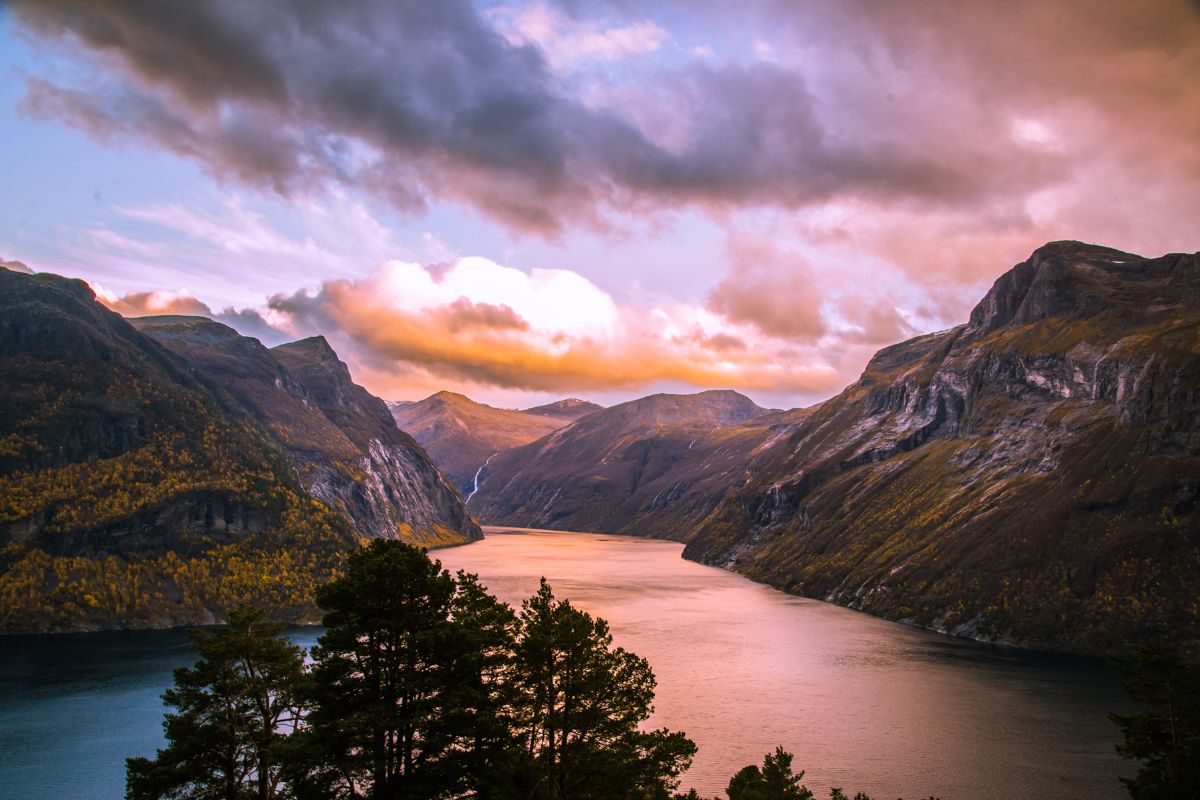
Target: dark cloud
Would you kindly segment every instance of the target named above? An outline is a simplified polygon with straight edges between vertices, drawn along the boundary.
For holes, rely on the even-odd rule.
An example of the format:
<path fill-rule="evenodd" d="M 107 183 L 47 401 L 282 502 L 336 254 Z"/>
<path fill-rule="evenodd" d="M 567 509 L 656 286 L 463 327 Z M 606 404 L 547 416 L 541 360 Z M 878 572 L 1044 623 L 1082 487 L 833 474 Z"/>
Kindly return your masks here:
<path fill-rule="evenodd" d="M 31 77 L 24 106 L 34 115 L 65 120 L 108 140 L 138 138 L 199 161 L 217 176 L 289 193 L 335 183 L 365 189 L 408 211 L 433 198 L 467 203 L 515 228 L 552 235 L 567 224 L 601 225 L 614 212 L 697 204 L 712 208 L 766 205 L 797 207 L 836 197 L 868 197 L 931 206 L 985 201 L 992 193 L 1039 186 L 1062 172 L 1061 159 L 1047 153 L 1014 160 L 1010 146 L 982 136 L 955 147 L 930 147 L 931 139 L 885 124 L 849 128 L 821 111 L 804 74 L 776 64 L 684 65 L 654 76 L 686 133 L 678 147 L 660 144 L 619 109 L 584 102 L 571 94 L 570 83 L 553 73 L 537 47 L 512 44 L 467 0 L 356 3 L 151 0 L 17 0 L 16 18 L 41 36 L 86 49 L 106 67 L 107 77 L 95 86 L 66 87 Z"/>

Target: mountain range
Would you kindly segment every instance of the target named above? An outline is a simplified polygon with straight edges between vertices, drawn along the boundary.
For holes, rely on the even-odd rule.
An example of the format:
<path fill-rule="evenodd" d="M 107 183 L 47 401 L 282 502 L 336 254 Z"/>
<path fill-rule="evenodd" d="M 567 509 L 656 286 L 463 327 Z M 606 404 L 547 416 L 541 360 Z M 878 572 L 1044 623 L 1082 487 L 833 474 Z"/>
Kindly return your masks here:
<path fill-rule="evenodd" d="M 1200 255 L 1176 254 L 1151 259 L 1074 241 L 1045 245 L 1000 277 L 962 325 L 885 348 L 873 357 L 859 380 L 830 400 L 808 409 L 772 413 L 731 392 L 649 397 L 607 409 L 492 459 L 468 508 L 484 523 L 623 533 L 684 541 L 684 557 L 734 570 L 776 587 L 949 633 L 1052 650 L 1112 654 L 1134 640 L 1157 637 L 1200 643 Z"/>
<path fill-rule="evenodd" d="M 461 394 L 443 391 L 419 401 L 411 402 L 400 401 L 387 404 L 396 423 L 426 449 L 444 473 L 467 495 L 474 491 L 476 479 L 489 458 L 501 452 L 535 440 L 601 408 L 596 404 L 572 398 L 525 410 L 498 409 L 472 400 Z"/>
<path fill-rule="evenodd" d="M 320 336 L 270 349 L 222 324 L 196 317 L 125 319 L 103 307 L 85 283 L 48 274 L 29 275 L 0 269 L 0 631 L 147 627 L 212 621 L 234 603 L 252 601 L 294 620 L 311 613 L 311 588 L 336 570 L 346 551 L 362 538 L 389 536 L 429 546 L 467 542 L 482 535 L 464 509 L 462 498 L 412 439 L 398 430 L 384 403 L 353 382 L 345 365 Z"/>
<path fill-rule="evenodd" d="M 396 537 L 431 547 L 480 537 L 475 518 L 489 524 L 629 534 L 681 541 L 687 558 L 730 569 L 790 592 L 961 636 L 1057 651 L 1109 654 L 1151 637 L 1200 646 L 1200 342 L 1200 253 L 1147 258 L 1080 242 L 1053 242 L 1001 275 L 962 325 L 883 348 L 845 391 L 808 409 L 770 410 L 731 390 L 653 395 L 606 408 L 574 398 L 524 410 L 497 409 L 446 391 L 416 402 L 385 403 L 358 386 L 326 340 L 318 336 L 270 349 L 207 317 L 123 318 L 105 309 L 82 281 L 0 270 L 0 632 L 142 627 L 211 622 L 237 602 L 254 602 L 289 620 L 310 618 L 312 592 L 364 537 Z"/>

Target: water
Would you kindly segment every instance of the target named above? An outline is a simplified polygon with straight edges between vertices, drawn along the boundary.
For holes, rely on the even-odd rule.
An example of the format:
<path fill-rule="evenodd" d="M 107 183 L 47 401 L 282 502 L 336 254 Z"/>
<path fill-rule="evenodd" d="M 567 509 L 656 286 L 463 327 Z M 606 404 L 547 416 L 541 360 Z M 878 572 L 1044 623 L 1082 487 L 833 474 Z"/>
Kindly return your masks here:
<path fill-rule="evenodd" d="M 679 544 L 591 534 L 490 531 L 484 542 L 435 552 L 446 568 L 476 572 L 495 594 L 514 605 L 534 591 L 540 575 L 548 577 L 557 595 L 610 622 L 617 642 L 649 660 L 659 681 L 653 723 L 688 732 L 700 750 L 683 784 L 710 796 L 720 794 L 732 773 L 781 744 L 795 754 L 808 786 L 825 797 L 830 784 L 884 798 L 940 796 L 946 800 L 1124 798 L 1115 776 L 1132 771 L 1112 750 L 1118 736 L 1106 713 L 1127 707 L 1116 678 L 1096 662 L 978 645 L 883 621 L 823 603 L 788 596 L 729 573 L 681 560 Z M 122 797 L 124 757 L 150 754 L 162 743 L 160 694 L 171 682 L 171 670 L 194 659 L 182 631 L 0 638 L 0 800 L 107 799 Z M 306 627 L 290 633 L 300 645 L 310 646 L 320 631 Z"/>

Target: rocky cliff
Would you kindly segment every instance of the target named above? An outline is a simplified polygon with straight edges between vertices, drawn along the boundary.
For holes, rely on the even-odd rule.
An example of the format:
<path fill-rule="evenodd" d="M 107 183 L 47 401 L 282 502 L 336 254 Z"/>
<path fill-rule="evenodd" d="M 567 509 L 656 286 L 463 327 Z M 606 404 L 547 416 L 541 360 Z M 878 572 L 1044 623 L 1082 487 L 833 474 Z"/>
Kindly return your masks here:
<path fill-rule="evenodd" d="M 212 381 L 230 392 L 283 446 L 304 488 L 314 497 L 345 515 L 361 535 L 374 538 L 401 538 L 428 546 L 460 542 L 481 535 L 464 510 L 462 499 L 413 440 L 397 428 L 383 402 L 352 381 L 349 370 L 323 338 L 317 337 L 268 350 L 255 339 L 241 336 L 231 328 L 205 318 L 169 316 L 135 318 L 131 324 L 186 359 Z"/>
<path fill-rule="evenodd" d="M 948 632 L 1045 648 L 1100 653 L 1117 651 L 1129 640 L 1153 636 L 1200 641 L 1200 419 L 1200 257 L 1185 254 L 1148 259 L 1078 242 L 1047 244 L 1000 278 L 963 326 L 887 348 L 875 356 L 858 382 L 822 406 L 790 436 L 754 463 L 752 472 L 689 538 L 685 556 L 731 568 L 785 589 Z"/>

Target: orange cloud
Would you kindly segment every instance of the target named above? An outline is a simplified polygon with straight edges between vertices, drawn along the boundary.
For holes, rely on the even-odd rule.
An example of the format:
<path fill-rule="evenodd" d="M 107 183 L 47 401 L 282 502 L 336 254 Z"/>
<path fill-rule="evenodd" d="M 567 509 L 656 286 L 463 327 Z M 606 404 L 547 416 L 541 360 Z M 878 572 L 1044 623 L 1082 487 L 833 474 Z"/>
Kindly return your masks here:
<path fill-rule="evenodd" d="M 271 309 L 299 329 L 323 332 L 382 383 L 427 382 L 429 378 L 511 389 L 564 392 L 633 389 L 665 380 L 701 388 L 722 387 L 773 392 L 815 393 L 839 387 L 844 377 L 820 358 L 784 358 L 779 344 L 700 308 L 681 306 L 669 309 L 618 307 L 608 295 L 575 273 L 537 271 L 527 274 L 479 259 L 464 259 L 438 271 L 414 265 L 393 262 L 365 279 L 327 281 L 316 294 L 300 293 L 272 298 Z M 469 274 L 476 298 L 456 293 L 467 284 L 461 273 Z M 510 302 L 496 302 L 504 294 Z"/>

